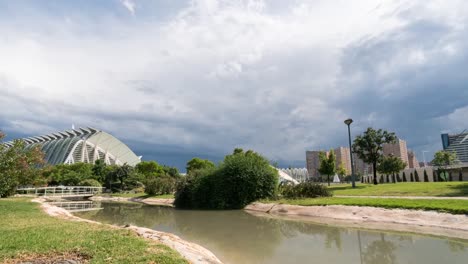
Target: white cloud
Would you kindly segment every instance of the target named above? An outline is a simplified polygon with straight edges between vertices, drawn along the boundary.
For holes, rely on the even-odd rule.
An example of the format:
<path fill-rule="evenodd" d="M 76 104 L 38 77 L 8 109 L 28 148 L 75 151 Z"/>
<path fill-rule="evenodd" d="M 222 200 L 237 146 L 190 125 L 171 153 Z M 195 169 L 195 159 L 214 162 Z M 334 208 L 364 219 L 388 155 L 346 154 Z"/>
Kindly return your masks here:
<path fill-rule="evenodd" d="M 136 5 L 134 1 L 132 0 L 121 0 L 122 5 L 133 15 L 135 15 L 135 9 Z"/>

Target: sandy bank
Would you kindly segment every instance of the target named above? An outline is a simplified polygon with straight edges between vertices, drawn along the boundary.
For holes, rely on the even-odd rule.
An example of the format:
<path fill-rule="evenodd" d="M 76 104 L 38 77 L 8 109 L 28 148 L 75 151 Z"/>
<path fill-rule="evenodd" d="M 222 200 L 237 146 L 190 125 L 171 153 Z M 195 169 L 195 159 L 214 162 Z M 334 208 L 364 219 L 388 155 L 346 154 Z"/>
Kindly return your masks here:
<path fill-rule="evenodd" d="M 87 222 L 89 223 L 106 225 L 115 228 L 129 229 L 135 232 L 140 236 L 149 239 L 155 240 L 170 247 L 178 252 L 191 263 L 201 264 L 202 263 L 210 263 L 217 264 L 222 263 L 212 252 L 197 244 L 186 241 L 175 235 L 146 228 L 135 226 L 120 227 L 101 223 L 94 221 L 83 219 L 73 215 L 64 209 L 45 203 L 44 199 L 37 198 L 37 199 L 32 200 L 41 204 L 41 208 L 49 215 L 63 219 L 74 221 Z"/>
<path fill-rule="evenodd" d="M 372 207 L 346 206 L 337 205 L 325 206 L 304 206 L 281 204 L 274 204 L 252 203 L 244 209 L 253 215 L 306 221 L 350 227 L 358 227 L 370 229 L 389 230 L 418 233 L 459 238 L 468 239 L 468 216 L 464 215 L 457 215 L 427 211 L 396 209 L 388 209 Z"/>
<path fill-rule="evenodd" d="M 90 198 L 90 200 L 97 201 L 105 201 L 126 202 L 138 202 L 151 205 L 155 205 L 168 206 L 173 207 L 173 205 L 174 199 L 170 198 L 137 198 L 117 197 L 112 197 L 98 196 L 94 196 Z"/>

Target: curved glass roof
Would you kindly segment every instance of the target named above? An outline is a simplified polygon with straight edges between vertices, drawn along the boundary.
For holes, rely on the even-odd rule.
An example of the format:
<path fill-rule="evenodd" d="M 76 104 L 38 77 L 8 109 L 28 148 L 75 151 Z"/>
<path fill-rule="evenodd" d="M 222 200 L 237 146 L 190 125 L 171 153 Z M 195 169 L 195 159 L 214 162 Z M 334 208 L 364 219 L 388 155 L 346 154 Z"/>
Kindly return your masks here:
<path fill-rule="evenodd" d="M 40 146 L 45 155 L 45 161 L 50 164 L 57 164 L 82 162 L 93 163 L 98 159 L 102 159 L 108 164 L 117 164 L 121 165 L 126 163 L 132 166 L 134 166 L 140 162 L 140 158 L 125 144 L 113 136 L 100 130 L 92 128 L 80 128 L 66 131 L 53 133 L 46 135 L 31 137 L 22 139 L 26 144 L 26 148 L 31 148 L 36 146 Z M 3 143 L 8 147 L 12 147 L 13 141 Z"/>

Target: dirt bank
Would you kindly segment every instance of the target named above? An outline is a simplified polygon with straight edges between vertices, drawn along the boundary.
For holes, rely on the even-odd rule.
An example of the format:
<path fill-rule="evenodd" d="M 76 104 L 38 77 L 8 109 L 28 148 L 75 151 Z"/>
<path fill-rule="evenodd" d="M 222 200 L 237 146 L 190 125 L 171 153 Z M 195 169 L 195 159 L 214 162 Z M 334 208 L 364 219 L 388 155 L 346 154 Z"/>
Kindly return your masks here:
<path fill-rule="evenodd" d="M 170 247 L 178 252 L 191 263 L 201 264 L 202 263 L 210 263 L 217 264 L 222 263 L 213 253 L 199 245 L 186 241 L 175 235 L 168 233 L 157 231 L 151 229 L 135 226 L 117 227 L 119 226 L 107 225 L 116 228 L 129 229 L 135 232 L 140 236 L 149 239 L 155 240 Z M 41 208 L 49 215 L 63 219 L 74 221 L 86 222 L 94 224 L 108 225 L 102 223 L 80 218 L 61 208 L 45 203 L 45 200 L 40 198 L 32 200 L 41 204 Z"/>
<path fill-rule="evenodd" d="M 304 206 L 280 204 L 274 204 L 252 203 L 245 208 L 246 211 L 257 216 L 263 216 L 286 219 L 290 219 L 306 221 L 350 227 L 358 227 L 370 229 L 389 230 L 418 233 L 459 238 L 468 239 L 468 216 L 464 215 L 455 215 L 430 211 L 409 210 L 401 209 L 388 209 L 372 207 L 344 206 L 337 205 L 325 206 Z"/>
<path fill-rule="evenodd" d="M 170 198 L 136 198 L 116 197 L 95 196 L 94 196 L 90 198 L 90 200 L 97 201 L 105 201 L 126 202 L 138 202 L 151 205 L 155 205 L 168 206 L 173 207 L 173 205 L 174 199 Z"/>

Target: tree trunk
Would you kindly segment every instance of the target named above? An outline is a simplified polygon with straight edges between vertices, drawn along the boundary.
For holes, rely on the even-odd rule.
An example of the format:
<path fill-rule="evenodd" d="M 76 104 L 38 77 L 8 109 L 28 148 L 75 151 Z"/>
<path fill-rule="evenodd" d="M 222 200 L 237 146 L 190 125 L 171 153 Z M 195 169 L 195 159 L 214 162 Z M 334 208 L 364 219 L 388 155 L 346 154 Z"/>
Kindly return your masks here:
<path fill-rule="evenodd" d="M 393 180 L 394 185 L 396 182 L 396 177 L 394 172 L 393 174 L 393 178 L 392 176 Z"/>
<path fill-rule="evenodd" d="M 377 179 L 377 169 L 376 171 L 377 162 L 373 162 L 373 178 L 374 176 L 373 181 L 374 185 L 377 185 L 378 184 Z"/>
<path fill-rule="evenodd" d="M 328 186 L 330 186 L 330 175 L 327 175 L 327 178 Z"/>

